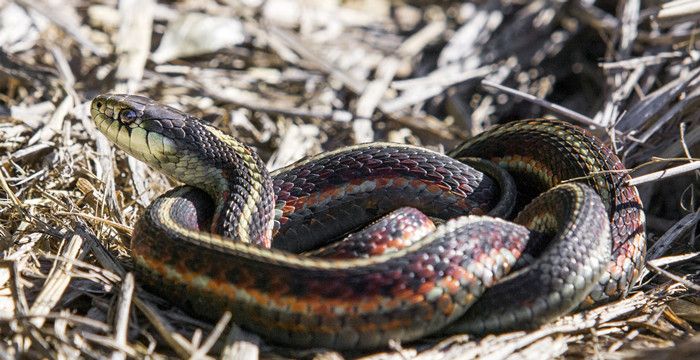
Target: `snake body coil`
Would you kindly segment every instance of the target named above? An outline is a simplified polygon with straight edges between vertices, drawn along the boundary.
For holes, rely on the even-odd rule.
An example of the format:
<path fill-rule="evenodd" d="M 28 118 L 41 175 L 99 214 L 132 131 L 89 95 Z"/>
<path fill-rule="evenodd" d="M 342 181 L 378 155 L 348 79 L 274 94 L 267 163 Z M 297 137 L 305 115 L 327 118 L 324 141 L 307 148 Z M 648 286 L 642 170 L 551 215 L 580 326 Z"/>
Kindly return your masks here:
<path fill-rule="evenodd" d="M 185 114 L 142 97 L 122 95 L 100 95 L 92 101 L 91 114 L 98 128 L 123 150 L 193 187 L 179 187 L 154 200 L 136 226 L 130 246 L 141 282 L 193 312 L 214 319 L 230 309 L 236 322 L 276 342 L 301 347 L 313 346 L 352 349 L 385 346 L 390 339 L 409 341 L 440 330 L 483 332 L 521 328 L 545 322 L 579 305 L 584 299 L 599 300 L 624 294 L 638 272 L 644 249 L 644 219 L 636 189 L 624 185 L 626 174 L 609 172 L 623 169 L 618 159 L 598 141 L 578 128 L 555 121 L 529 121 L 498 127 L 456 148 L 450 157 L 416 147 L 382 143 L 364 144 L 318 155 L 270 174 L 250 148 Z M 321 246 L 404 205 L 417 208 L 428 215 L 448 220 L 434 231 L 393 251 L 358 259 L 313 258 L 295 254 Z M 518 192 L 534 197 L 524 183 L 533 181 L 538 192 L 554 187 L 525 206 L 513 223 L 488 216 L 506 216 L 510 211 L 516 191 L 507 185 L 512 182 L 501 170 L 470 159 L 479 171 L 456 159 L 482 156 L 514 172 Z M 371 232 L 400 233 L 392 217 L 415 218 L 420 216 L 405 210 L 374 223 Z M 523 252 L 539 253 L 534 263 L 492 288 L 513 267 Z M 571 178 L 587 176 L 598 171 L 584 182 L 558 184 Z M 511 301 L 498 296 L 505 291 L 519 294 Z M 523 144 L 501 143 L 503 137 Z"/>

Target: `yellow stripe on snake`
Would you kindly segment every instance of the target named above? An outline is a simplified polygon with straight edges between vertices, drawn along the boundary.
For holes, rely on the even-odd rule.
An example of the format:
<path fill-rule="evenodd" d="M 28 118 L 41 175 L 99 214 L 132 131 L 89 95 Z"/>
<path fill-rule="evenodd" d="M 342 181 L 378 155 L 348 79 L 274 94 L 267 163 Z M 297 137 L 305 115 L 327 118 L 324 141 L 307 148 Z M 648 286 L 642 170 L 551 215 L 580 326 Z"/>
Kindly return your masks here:
<path fill-rule="evenodd" d="M 528 120 L 499 125 L 471 139 L 445 155 L 417 147 L 385 143 L 362 144 L 316 155 L 270 174 L 251 148 L 186 114 L 143 97 L 123 95 L 100 95 L 92 101 L 91 115 L 99 130 L 121 149 L 187 185 L 160 196 L 146 210 L 136 226 L 130 245 L 139 282 L 196 315 L 215 320 L 227 309 L 238 324 L 274 342 L 290 346 L 359 349 L 387 346 L 389 340 L 409 341 L 438 332 L 468 332 L 478 334 L 532 328 L 563 315 L 585 303 L 605 301 L 625 295 L 639 273 L 645 250 L 644 214 L 636 188 L 624 184 L 629 177 L 620 161 L 607 146 L 580 128 L 556 120 Z M 372 225 L 335 245 L 327 245 L 373 221 Z M 427 216 L 445 220 L 440 226 L 426 225 Z M 519 211 L 512 222 L 496 218 L 509 216 L 512 209 Z M 524 253 L 532 256 L 532 262 L 518 261 Z M 320 258 L 329 248 L 337 254 Z M 416 239 L 407 240 L 409 233 L 418 234 Z"/>

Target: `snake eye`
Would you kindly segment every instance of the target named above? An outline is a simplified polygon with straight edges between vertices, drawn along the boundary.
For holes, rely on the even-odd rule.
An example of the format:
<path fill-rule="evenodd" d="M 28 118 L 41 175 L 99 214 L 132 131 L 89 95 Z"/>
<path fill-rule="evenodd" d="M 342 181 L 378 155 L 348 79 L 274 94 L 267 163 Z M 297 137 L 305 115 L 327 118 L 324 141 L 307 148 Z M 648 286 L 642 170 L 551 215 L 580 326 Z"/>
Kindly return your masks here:
<path fill-rule="evenodd" d="M 125 109 L 120 112 L 120 119 L 123 123 L 128 124 L 129 124 L 135 121 L 137 117 L 137 115 L 135 111 L 130 109 Z"/>

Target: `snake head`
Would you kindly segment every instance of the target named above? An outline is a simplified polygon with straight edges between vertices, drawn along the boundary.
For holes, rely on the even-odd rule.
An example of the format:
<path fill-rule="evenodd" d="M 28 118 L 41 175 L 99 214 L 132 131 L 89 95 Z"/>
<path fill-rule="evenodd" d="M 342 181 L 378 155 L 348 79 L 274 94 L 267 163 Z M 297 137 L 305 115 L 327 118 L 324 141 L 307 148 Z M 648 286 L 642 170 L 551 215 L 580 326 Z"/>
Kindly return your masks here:
<path fill-rule="evenodd" d="M 197 120 L 174 108 L 157 103 L 149 98 L 133 95 L 111 94 L 100 95 L 93 99 L 90 110 L 93 121 L 99 130 L 111 141 L 121 149 L 140 160 L 159 169 L 171 166 L 170 158 L 176 154 L 182 155 L 187 148 L 186 133 L 203 126 Z"/>
<path fill-rule="evenodd" d="M 128 154 L 179 181 L 205 190 L 214 198 L 221 197 L 229 188 L 231 178 L 249 179 L 252 175 L 264 170 L 264 164 L 253 154 L 252 150 L 236 140 L 205 124 L 195 117 L 142 96 L 115 94 L 103 94 L 94 98 L 91 104 L 91 116 L 97 128 L 112 142 Z"/>
<path fill-rule="evenodd" d="M 271 181 L 262 161 L 252 149 L 195 117 L 142 96 L 115 94 L 104 94 L 93 98 L 90 111 L 95 125 L 107 138 L 123 151 L 174 179 L 207 192 L 216 204 L 215 214 L 250 214 L 244 220 L 258 218 L 253 215 L 257 212 L 267 212 L 262 216 L 269 218 L 272 213 L 260 199 L 273 198 Z M 234 229 L 232 216 L 217 216 L 211 223 L 215 232 L 244 239 L 251 233 L 251 238 L 263 239 L 262 243 L 269 242 L 272 231 L 272 223 L 260 222 L 266 226 L 258 231 L 251 230 L 250 221 L 242 221 L 243 227 Z M 242 235 L 233 234 L 234 230 Z"/>

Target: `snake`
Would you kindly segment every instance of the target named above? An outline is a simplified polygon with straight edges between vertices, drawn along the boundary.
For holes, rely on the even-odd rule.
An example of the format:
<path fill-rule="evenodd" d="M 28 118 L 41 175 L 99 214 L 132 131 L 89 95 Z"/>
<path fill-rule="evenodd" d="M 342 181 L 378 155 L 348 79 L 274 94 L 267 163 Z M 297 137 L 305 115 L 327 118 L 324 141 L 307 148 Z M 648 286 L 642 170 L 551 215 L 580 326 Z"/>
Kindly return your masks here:
<path fill-rule="evenodd" d="M 322 347 L 346 351 L 386 347 L 390 341 L 410 342 L 430 335 L 468 332 L 476 335 L 534 328 L 576 309 L 624 297 L 640 273 L 645 253 L 645 220 L 640 197 L 621 161 L 609 147 L 582 128 L 554 119 L 521 120 L 495 126 L 469 139 L 446 154 L 411 145 L 375 142 L 345 147 L 311 156 L 270 173 L 254 149 L 194 116 L 140 95 L 104 94 L 92 99 L 90 110 L 94 125 L 118 148 L 183 184 L 159 196 L 146 208 L 134 227 L 130 246 L 134 270 L 141 285 L 195 315 L 216 321 L 227 310 L 239 325 L 278 345 L 301 348 Z M 438 225 L 414 225 L 434 218 Z M 410 240 L 401 241 L 408 233 L 419 233 Z"/>

